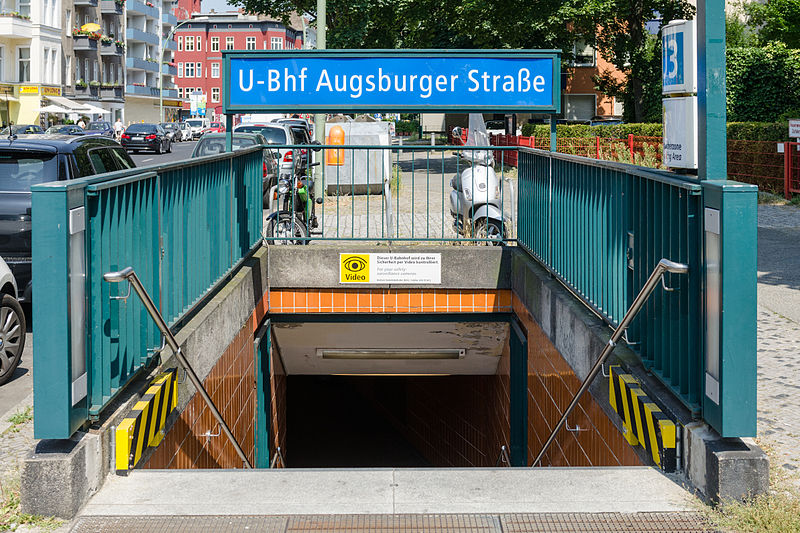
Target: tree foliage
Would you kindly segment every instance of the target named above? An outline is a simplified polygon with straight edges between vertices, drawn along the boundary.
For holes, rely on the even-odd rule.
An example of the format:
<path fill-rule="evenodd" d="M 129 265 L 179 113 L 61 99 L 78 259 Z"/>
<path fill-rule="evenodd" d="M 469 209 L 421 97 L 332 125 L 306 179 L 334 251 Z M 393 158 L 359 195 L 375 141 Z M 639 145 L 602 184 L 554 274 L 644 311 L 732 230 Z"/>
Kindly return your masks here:
<path fill-rule="evenodd" d="M 787 48 L 784 43 L 771 43 L 764 47 L 732 48 L 727 49 L 727 104 L 728 120 L 734 122 L 755 121 L 770 122 L 778 120 L 787 113 L 798 109 L 800 105 L 800 50 Z"/>
<path fill-rule="evenodd" d="M 768 0 L 763 3 L 753 1 L 744 5 L 744 11 L 749 17 L 751 26 L 758 28 L 758 36 L 762 43 L 777 41 L 784 43 L 790 48 L 800 48 L 800 0 Z"/>

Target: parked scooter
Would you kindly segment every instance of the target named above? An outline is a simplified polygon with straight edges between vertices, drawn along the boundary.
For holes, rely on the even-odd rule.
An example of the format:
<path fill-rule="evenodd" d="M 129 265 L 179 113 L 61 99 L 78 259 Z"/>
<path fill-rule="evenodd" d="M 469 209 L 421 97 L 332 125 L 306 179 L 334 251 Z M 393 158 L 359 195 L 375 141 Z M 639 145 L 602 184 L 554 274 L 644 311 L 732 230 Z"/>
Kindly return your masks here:
<path fill-rule="evenodd" d="M 318 227 L 317 219 L 315 214 L 313 190 L 314 182 L 312 177 L 306 175 L 304 169 L 302 174 L 295 177 L 280 177 L 275 185 L 271 187 L 269 194 L 269 213 L 266 223 L 266 237 L 270 239 L 272 244 L 309 244 L 309 230 Z M 319 165 L 319 163 L 312 163 L 311 167 Z M 320 198 L 316 203 L 322 203 Z"/>
<path fill-rule="evenodd" d="M 451 179 L 450 210 L 456 232 L 461 235 L 478 239 L 491 239 L 496 246 L 502 244 L 507 235 L 501 200 L 501 184 L 493 168 L 494 161 L 491 150 L 462 150 L 460 154 L 461 160 L 471 165 Z M 464 146 L 489 146 L 489 139 L 481 114 L 470 114 L 468 135 Z M 453 131 L 453 137 L 459 140 L 462 136 L 462 129 L 457 127 Z"/>

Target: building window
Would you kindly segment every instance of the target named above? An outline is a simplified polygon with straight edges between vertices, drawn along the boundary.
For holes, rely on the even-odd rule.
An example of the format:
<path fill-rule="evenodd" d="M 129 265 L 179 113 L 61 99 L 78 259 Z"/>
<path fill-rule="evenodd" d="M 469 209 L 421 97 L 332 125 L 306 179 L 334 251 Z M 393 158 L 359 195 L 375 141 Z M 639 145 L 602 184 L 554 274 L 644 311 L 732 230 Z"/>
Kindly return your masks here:
<path fill-rule="evenodd" d="M 211 77 L 214 78 L 219 78 L 219 63 L 212 63 L 211 66 Z"/>
<path fill-rule="evenodd" d="M 194 51 L 194 37 L 192 36 L 186 36 L 185 41 L 185 51 Z"/>
<path fill-rule="evenodd" d="M 226 39 L 226 50 L 233 50 L 234 48 L 234 37 L 232 36 L 227 36 Z"/>
<path fill-rule="evenodd" d="M 283 49 L 283 39 L 279 37 L 271 37 L 271 49 L 275 50 L 279 50 Z"/>
<path fill-rule="evenodd" d="M 202 51 L 201 37 L 197 35 L 196 40 L 196 47 L 197 51 Z"/>
<path fill-rule="evenodd" d="M 65 72 L 66 81 L 65 79 L 65 85 L 69 86 L 72 85 L 72 56 L 66 56 Z M 2 80 L 2 68 L 0 65 L 0 80 Z M 2 57 L 2 52 L 0 51 L 0 55 Z M 3 58 L 0 57 L 0 61 Z"/>
<path fill-rule="evenodd" d="M 66 9 L 65 14 L 65 28 L 69 31 L 71 31 L 73 27 L 72 22 L 72 10 L 70 9 Z"/>
<path fill-rule="evenodd" d="M 212 37 L 211 40 L 211 51 L 214 52 L 218 52 L 219 50 L 219 37 Z"/>
<path fill-rule="evenodd" d="M 177 50 L 179 51 L 183 51 L 183 38 L 182 36 L 178 36 L 177 41 Z"/>
<path fill-rule="evenodd" d="M 182 78 L 183 76 L 183 63 L 181 62 L 179 62 L 177 66 L 177 76 L 178 78 Z"/>
<path fill-rule="evenodd" d="M 255 50 L 256 48 L 256 44 L 255 37 L 246 37 L 246 50 Z"/>
<path fill-rule="evenodd" d="M 178 87 L 177 89 L 178 93 L 178 98 L 183 98 L 183 89 L 182 87 Z"/>
<path fill-rule="evenodd" d="M 18 11 L 20 15 L 30 17 L 31 0 L 18 0 Z M 25 80 L 28 81 L 30 80 Z"/>
<path fill-rule="evenodd" d="M 595 66 L 595 50 L 591 45 L 582 40 L 579 40 L 574 43 L 572 52 L 574 58 L 571 62 L 571 66 L 576 67 L 591 67 Z"/>
<path fill-rule="evenodd" d="M 0 45 L 0 82 L 5 81 L 5 50 L 4 46 Z"/>
<path fill-rule="evenodd" d="M 193 78 L 195 77 L 194 70 L 194 63 L 188 62 L 190 63 L 186 63 L 185 68 L 185 77 L 189 78 Z"/>
<path fill-rule="evenodd" d="M 30 47 L 23 48 L 21 46 L 18 50 L 18 82 L 30 82 Z"/>
<path fill-rule="evenodd" d="M 212 102 L 219 102 L 220 92 L 220 88 L 218 87 L 213 87 L 211 90 L 211 98 Z"/>
<path fill-rule="evenodd" d="M 202 70 L 202 64 L 201 62 L 197 62 L 196 65 L 196 76 L 197 78 L 201 78 L 203 77 Z"/>

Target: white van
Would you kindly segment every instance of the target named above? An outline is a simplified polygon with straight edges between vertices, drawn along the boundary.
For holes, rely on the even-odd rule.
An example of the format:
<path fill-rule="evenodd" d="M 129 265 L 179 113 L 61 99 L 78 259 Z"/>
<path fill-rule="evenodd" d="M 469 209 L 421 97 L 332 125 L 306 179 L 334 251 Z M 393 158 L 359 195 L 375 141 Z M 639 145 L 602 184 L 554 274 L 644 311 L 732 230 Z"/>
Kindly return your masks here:
<path fill-rule="evenodd" d="M 200 137 L 202 132 L 207 128 L 210 127 L 210 120 L 207 118 L 191 118 L 184 121 L 190 127 L 192 139 L 196 139 Z"/>

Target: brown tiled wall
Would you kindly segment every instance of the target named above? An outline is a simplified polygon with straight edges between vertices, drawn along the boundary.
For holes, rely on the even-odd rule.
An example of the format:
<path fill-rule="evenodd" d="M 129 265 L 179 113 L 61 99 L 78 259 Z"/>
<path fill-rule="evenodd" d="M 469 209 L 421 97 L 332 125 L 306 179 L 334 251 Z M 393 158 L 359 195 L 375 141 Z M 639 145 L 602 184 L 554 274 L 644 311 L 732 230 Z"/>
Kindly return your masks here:
<path fill-rule="evenodd" d="M 528 461 L 532 463 L 552 429 L 580 386 L 580 381 L 538 325 L 519 299 L 515 295 L 513 299 L 513 310 L 527 330 L 528 350 Z M 568 422 L 571 428 L 580 427 L 581 431 L 573 432 L 562 429 L 542 462 L 542 466 L 633 466 L 642 464 L 636 454 L 590 394 L 585 394 Z"/>
<path fill-rule="evenodd" d="M 248 320 L 222 355 L 204 381 L 204 386 L 251 462 L 254 462 L 254 429 L 256 396 L 254 370 L 253 325 Z M 162 442 L 143 467 L 148 469 L 227 468 L 242 468 L 242 462 L 212 416 L 199 394 L 194 394 L 187 406 Z M 201 436 L 208 431 L 219 436 L 209 437 Z"/>
<path fill-rule="evenodd" d="M 281 360 L 277 343 L 273 342 L 272 345 L 270 368 L 270 377 L 271 397 L 270 402 L 271 414 L 271 423 L 270 428 L 272 432 L 270 450 L 272 454 L 280 447 L 282 459 L 288 462 L 288 451 L 286 447 L 286 402 L 287 378 Z M 281 468 L 285 466 L 279 461 L 275 465 Z"/>
<path fill-rule="evenodd" d="M 373 399 L 376 405 L 410 442 L 434 467 L 474 467 L 495 466 L 502 444 L 508 444 L 509 434 L 508 418 L 507 375 L 504 389 L 502 376 L 493 376 L 472 376 L 416 377 L 400 378 L 406 388 L 404 405 L 389 405 L 382 403 L 381 394 L 373 388 L 381 386 L 382 380 L 374 380 L 368 383 L 373 389 L 364 390 L 365 395 Z"/>

